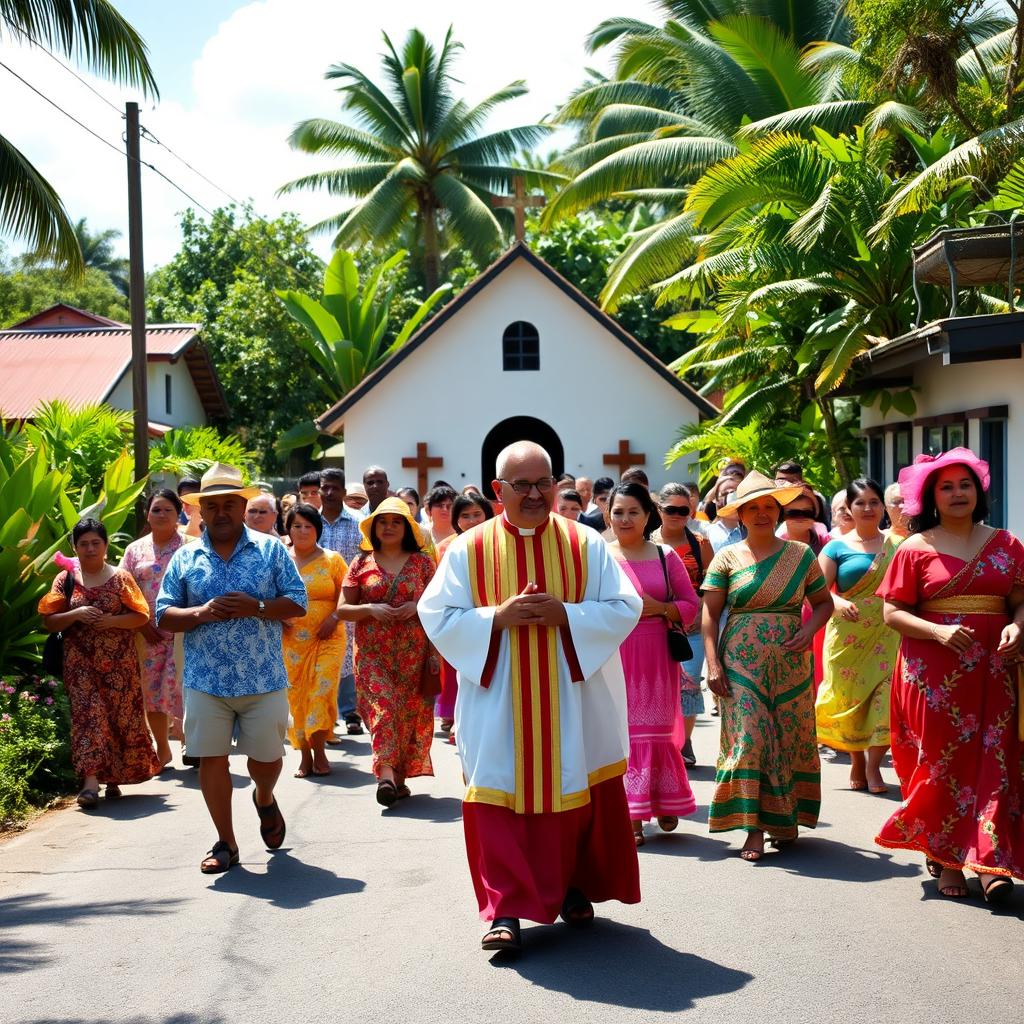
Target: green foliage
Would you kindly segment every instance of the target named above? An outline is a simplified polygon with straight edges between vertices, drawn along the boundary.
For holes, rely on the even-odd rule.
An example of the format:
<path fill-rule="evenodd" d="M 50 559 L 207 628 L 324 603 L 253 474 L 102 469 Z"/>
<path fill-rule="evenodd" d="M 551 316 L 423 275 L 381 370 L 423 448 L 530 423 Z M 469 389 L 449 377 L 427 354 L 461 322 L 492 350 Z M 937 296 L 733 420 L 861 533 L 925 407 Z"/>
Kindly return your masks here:
<path fill-rule="evenodd" d="M 214 462 L 221 462 L 240 468 L 247 483 L 256 472 L 259 455 L 246 447 L 238 437 L 231 435 L 224 437 L 213 427 L 205 426 L 170 430 L 150 447 L 150 473 L 166 473 L 177 477 L 188 476 L 199 478 Z"/>
<path fill-rule="evenodd" d="M 338 82 L 347 122 L 318 118 L 300 122 L 290 137 L 291 146 L 309 153 L 356 158 L 353 164 L 304 176 L 283 186 L 280 193 L 321 189 L 334 196 L 356 197 L 357 203 L 315 225 L 313 231 L 335 231 L 334 246 L 354 248 L 361 243 L 390 246 L 411 225 L 416 235 L 412 249 L 424 288 L 430 293 L 439 285 L 442 253 L 448 243 L 468 249 L 479 264 L 487 263 L 503 242 L 502 224 L 490 201 L 497 190 L 509 192 L 514 175 L 523 175 L 530 187 L 559 178 L 545 170 L 516 168 L 511 159 L 520 149 L 532 147 L 551 130 L 547 125 L 528 125 L 480 135 L 480 130 L 497 107 L 527 92 L 524 81 L 514 82 L 472 106 L 456 98 L 452 64 L 461 45 L 448 33 L 438 49 L 417 29 L 411 29 L 399 54 L 386 34 L 382 62 L 383 86 L 355 66 L 337 63 L 328 70 L 326 79 Z"/>
<path fill-rule="evenodd" d="M 31 676 L 0 677 L 0 830 L 8 829 L 22 821 L 32 806 L 43 806 L 53 798 L 73 791 L 77 780 L 70 758 L 70 714 L 66 693 L 59 681 Z"/>
<path fill-rule="evenodd" d="M 128 310 L 125 297 L 117 288 L 104 270 L 90 267 L 77 279 L 70 278 L 65 271 L 35 264 L 28 260 L 5 261 L 0 251 L 0 327 L 8 327 L 59 302 L 63 302 L 121 322 L 127 322 Z"/>
<path fill-rule="evenodd" d="M 301 346 L 305 334 L 273 294 L 275 288 L 311 291 L 323 276 L 323 263 L 310 250 L 302 224 L 290 214 L 271 221 L 256 216 L 250 208 L 219 208 L 208 221 L 188 210 L 182 217 L 182 246 L 172 261 L 149 276 L 147 295 L 151 322 L 198 322 L 232 408 L 221 426 L 258 454 L 265 467 L 275 465 L 274 443 L 294 423 L 311 419 L 323 411 L 323 402 Z"/>
<path fill-rule="evenodd" d="M 52 558 L 59 551 L 70 553 L 69 531 L 84 516 L 93 516 L 102 520 L 111 537 L 111 559 L 117 559 L 127 538 L 121 533 L 147 481 L 134 482 L 132 460 L 125 449 L 102 471 L 98 485 L 76 485 L 72 472 L 74 460 L 60 464 L 54 463 L 45 435 L 30 426 L 8 430 L 0 435 L 0 675 L 31 667 L 40 661 L 44 637 L 36 610 L 37 601 L 47 591 L 57 571 Z"/>
<path fill-rule="evenodd" d="M 95 73 L 122 84 L 141 87 L 148 96 L 158 96 L 144 41 L 107 0 L 0 0 L 0 26 L 19 43 L 46 47 L 62 56 L 80 61 Z M 58 195 L 23 153 L 9 140 L 0 134 L 0 233 L 24 240 L 37 256 L 51 258 L 77 277 L 85 268 L 72 224 Z"/>
<path fill-rule="evenodd" d="M 300 345 L 318 369 L 317 382 L 327 404 L 334 404 L 390 356 L 400 349 L 451 287 L 447 284 L 438 288 L 420 304 L 392 338 L 388 335 L 393 288 L 386 286 L 381 290 L 384 278 L 402 264 L 408 254 L 403 249 L 376 266 L 362 284 L 356 260 L 350 252 L 338 249 L 325 272 L 322 296 L 318 299 L 294 290 L 278 290 L 277 294 L 292 317 L 305 328 L 306 334 L 300 340 Z M 282 440 L 278 450 L 309 442 L 310 430 L 305 425 Z"/>

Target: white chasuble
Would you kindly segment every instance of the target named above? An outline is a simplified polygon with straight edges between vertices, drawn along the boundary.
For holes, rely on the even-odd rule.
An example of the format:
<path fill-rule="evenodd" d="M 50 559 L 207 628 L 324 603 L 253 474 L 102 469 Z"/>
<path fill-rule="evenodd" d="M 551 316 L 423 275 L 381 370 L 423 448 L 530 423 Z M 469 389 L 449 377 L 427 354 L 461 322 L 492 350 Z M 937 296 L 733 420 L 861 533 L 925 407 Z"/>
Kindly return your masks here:
<path fill-rule="evenodd" d="M 460 684 L 456 708 L 456 739 L 467 784 L 466 801 L 493 804 L 521 813 L 555 813 L 586 805 L 590 787 L 625 772 L 629 746 L 624 680 L 618 650 L 639 620 L 643 602 L 596 532 L 562 517 L 552 516 L 536 530 L 518 530 L 502 516 L 476 527 L 453 542 L 417 606 L 422 625 L 442 656 L 457 669 Z M 491 632 L 496 606 L 522 592 L 529 582 L 565 603 L 568 627 L 522 626 Z"/>

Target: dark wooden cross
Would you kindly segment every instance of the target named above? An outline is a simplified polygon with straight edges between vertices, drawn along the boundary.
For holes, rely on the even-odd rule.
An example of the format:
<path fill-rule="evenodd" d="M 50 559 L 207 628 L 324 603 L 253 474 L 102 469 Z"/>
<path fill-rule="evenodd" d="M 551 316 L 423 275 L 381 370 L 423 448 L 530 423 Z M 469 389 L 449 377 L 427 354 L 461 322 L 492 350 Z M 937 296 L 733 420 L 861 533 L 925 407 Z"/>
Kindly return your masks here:
<path fill-rule="evenodd" d="M 402 468 L 413 468 L 417 470 L 417 486 L 421 499 L 425 496 L 428 489 L 428 469 L 443 467 L 443 457 L 428 456 L 428 443 L 419 442 L 416 446 L 416 457 L 402 457 Z"/>
<path fill-rule="evenodd" d="M 516 175 L 513 179 L 513 196 L 492 196 L 492 206 L 497 207 L 511 207 L 514 211 L 514 231 L 516 240 L 521 242 L 525 240 L 525 212 L 528 207 L 542 208 L 546 203 L 544 196 L 528 196 L 526 193 L 524 176 Z"/>
<path fill-rule="evenodd" d="M 645 464 L 646 460 L 645 454 L 631 452 L 629 440 L 620 440 L 618 444 L 618 453 L 604 454 L 603 459 L 604 465 L 617 467 L 619 478 L 628 467 Z"/>

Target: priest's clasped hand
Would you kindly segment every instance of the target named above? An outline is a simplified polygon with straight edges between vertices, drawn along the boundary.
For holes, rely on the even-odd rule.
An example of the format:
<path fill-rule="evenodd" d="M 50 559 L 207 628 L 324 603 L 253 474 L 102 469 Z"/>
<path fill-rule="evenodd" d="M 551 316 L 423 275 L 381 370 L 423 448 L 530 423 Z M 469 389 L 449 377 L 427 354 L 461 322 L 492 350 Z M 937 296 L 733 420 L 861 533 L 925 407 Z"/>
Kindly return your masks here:
<path fill-rule="evenodd" d="M 562 626 L 568 624 L 568 617 L 563 603 L 551 595 L 540 591 L 536 583 L 529 582 L 521 593 L 507 600 L 497 607 L 493 622 L 493 629 L 506 629 L 513 626 Z"/>

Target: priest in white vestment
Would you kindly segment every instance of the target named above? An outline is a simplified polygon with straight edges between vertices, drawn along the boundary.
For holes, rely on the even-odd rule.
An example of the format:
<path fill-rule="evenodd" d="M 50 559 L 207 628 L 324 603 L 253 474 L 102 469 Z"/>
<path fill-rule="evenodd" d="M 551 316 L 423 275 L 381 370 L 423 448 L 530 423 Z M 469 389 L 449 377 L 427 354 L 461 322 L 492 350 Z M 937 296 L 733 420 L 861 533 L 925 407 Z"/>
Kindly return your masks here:
<path fill-rule="evenodd" d="M 618 649 L 640 618 L 642 601 L 596 532 L 551 512 L 556 494 L 549 456 L 539 446 L 525 442 L 507 447 L 499 456 L 494 489 L 504 503 L 504 515 L 473 528 L 453 542 L 418 605 L 420 621 L 443 657 L 457 669 L 456 739 L 467 785 L 463 815 L 469 865 L 482 917 L 493 924 L 481 943 L 485 949 L 519 949 L 520 917 L 551 924 L 560 913 L 569 924 L 584 925 L 593 921 L 593 902 L 613 900 L 634 904 L 640 900 L 638 863 L 622 781 L 629 750 L 625 687 Z"/>

